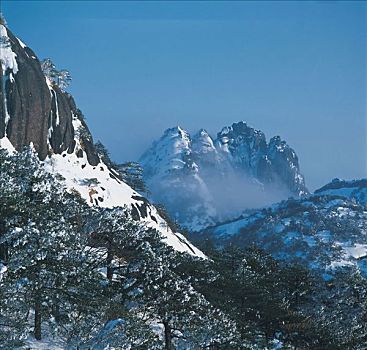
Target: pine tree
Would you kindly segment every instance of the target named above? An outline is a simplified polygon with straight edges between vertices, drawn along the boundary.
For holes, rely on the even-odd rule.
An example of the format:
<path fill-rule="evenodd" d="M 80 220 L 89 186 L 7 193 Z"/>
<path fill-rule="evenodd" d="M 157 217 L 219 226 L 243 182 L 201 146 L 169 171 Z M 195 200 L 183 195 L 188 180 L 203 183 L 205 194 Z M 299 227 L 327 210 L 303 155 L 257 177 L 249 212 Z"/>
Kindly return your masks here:
<path fill-rule="evenodd" d="M 67 70 L 63 69 L 63 70 L 57 72 L 56 81 L 56 83 L 62 91 L 65 91 L 66 89 L 70 84 L 72 80 L 72 78 L 70 72 Z"/>
<path fill-rule="evenodd" d="M 58 71 L 57 73 L 56 67 L 50 58 L 45 58 L 41 63 L 41 67 L 43 74 L 51 81 L 49 82 L 54 82 L 57 76 Z"/>
<path fill-rule="evenodd" d="M 63 91 L 70 85 L 72 78 L 70 72 L 64 69 L 62 70 L 58 70 L 55 65 L 50 58 L 45 58 L 41 63 L 41 68 L 44 74 L 49 80 L 49 81 L 57 86 Z"/>
<path fill-rule="evenodd" d="M 34 314 L 33 327 L 35 339 L 42 339 L 42 325 L 47 322 L 54 331 L 60 330 L 62 326 L 68 325 L 70 327 L 80 319 L 81 315 L 87 315 L 91 319 L 98 307 L 89 296 L 99 291 L 100 275 L 97 270 L 99 266 L 94 263 L 99 260 L 94 250 L 88 249 L 88 235 L 82 229 L 84 219 L 89 208 L 81 199 L 66 191 L 59 179 L 45 172 L 32 149 L 11 157 L 11 166 L 6 171 L 12 181 L 7 184 L 12 187 L 13 193 L 18 193 L 16 200 L 11 197 L 7 198 L 4 207 L 12 210 L 11 215 L 7 214 L 5 232 L 1 234 L 0 244 L 6 244 L 8 252 L 5 262 L 7 269 L 1 281 L 1 288 L 5 296 L 0 305 L 1 312 L 12 309 L 14 313 L 21 313 L 20 318 L 26 321 L 27 315 L 31 310 Z M 0 169 L 5 173 L 3 165 Z M 2 190 L 5 185 L 1 182 Z"/>
<path fill-rule="evenodd" d="M 164 345 L 166 349 L 175 349 L 181 346 L 203 347 L 218 344 L 232 344 L 236 333 L 234 324 L 224 314 L 212 307 L 204 297 L 194 290 L 185 274 L 179 274 L 174 271 L 180 264 L 180 256 L 162 242 L 162 238 L 158 232 L 154 230 L 132 221 L 127 208 L 100 209 L 94 239 L 95 244 L 106 247 L 104 258 L 107 278 L 113 291 L 111 297 L 110 320 L 123 317 L 118 313 L 127 310 L 131 314 L 142 315 L 144 323 L 159 323 L 163 328 Z"/>
<path fill-rule="evenodd" d="M 119 171 L 121 174 L 123 180 L 131 187 L 138 192 L 142 194 L 143 194 L 147 193 L 147 189 L 143 180 L 143 168 L 138 163 L 134 162 L 125 162 L 127 163 L 120 164 L 117 166 Z"/>
<path fill-rule="evenodd" d="M 97 141 L 94 145 L 95 148 L 98 155 L 103 162 L 108 166 L 112 168 L 117 168 L 117 165 L 111 160 L 110 155 L 107 149 L 102 143 L 101 141 Z"/>

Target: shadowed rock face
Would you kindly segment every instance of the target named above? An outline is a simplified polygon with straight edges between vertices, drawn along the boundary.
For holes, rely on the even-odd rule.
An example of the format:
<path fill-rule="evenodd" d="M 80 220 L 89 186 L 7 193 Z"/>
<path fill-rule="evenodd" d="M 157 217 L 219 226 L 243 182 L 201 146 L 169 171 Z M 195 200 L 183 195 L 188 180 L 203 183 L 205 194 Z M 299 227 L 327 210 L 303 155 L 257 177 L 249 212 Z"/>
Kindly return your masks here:
<path fill-rule="evenodd" d="M 72 122 L 73 115 L 79 119 L 83 118 L 81 111 L 77 109 L 72 96 L 62 91 L 56 86 L 49 87 L 43 74 L 39 60 L 31 49 L 27 47 L 22 47 L 17 38 L 7 28 L 7 33 L 12 50 L 16 55 L 16 60 L 19 70 L 15 73 L 8 69 L 5 73 L 1 67 L 0 77 L 1 81 L 0 128 L 0 138 L 6 136 L 18 151 L 32 142 L 42 161 L 50 153 L 61 153 L 66 150 L 71 154 L 75 146 L 74 135 L 75 131 Z M 82 120 L 82 124 L 85 128 L 89 136 L 84 138 L 83 143 L 90 165 L 97 165 L 99 160 L 96 154 L 88 128 Z M 10 119 L 6 124 L 6 116 L 5 105 Z"/>

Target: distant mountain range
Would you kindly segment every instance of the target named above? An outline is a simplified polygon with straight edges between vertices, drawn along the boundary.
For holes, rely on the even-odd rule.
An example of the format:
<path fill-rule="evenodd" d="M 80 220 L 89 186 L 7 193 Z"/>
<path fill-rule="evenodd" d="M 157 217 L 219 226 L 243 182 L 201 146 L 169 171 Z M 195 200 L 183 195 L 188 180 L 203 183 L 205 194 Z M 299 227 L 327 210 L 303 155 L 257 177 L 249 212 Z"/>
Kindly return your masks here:
<path fill-rule="evenodd" d="M 267 142 L 264 133 L 249 126 L 244 122 L 238 122 L 229 127 L 224 127 L 214 139 L 203 129 L 192 136 L 186 131 L 179 127 L 167 129 L 159 140 L 153 143 L 152 147 L 146 151 L 139 160 L 144 170 L 144 179 L 150 192 L 150 197 L 154 202 L 163 204 L 172 217 L 183 226 L 191 231 L 198 231 L 205 227 L 236 216 L 246 208 L 260 207 L 290 197 L 299 197 L 308 193 L 304 179 L 300 172 L 298 158 L 294 150 L 278 136 L 272 138 Z"/>

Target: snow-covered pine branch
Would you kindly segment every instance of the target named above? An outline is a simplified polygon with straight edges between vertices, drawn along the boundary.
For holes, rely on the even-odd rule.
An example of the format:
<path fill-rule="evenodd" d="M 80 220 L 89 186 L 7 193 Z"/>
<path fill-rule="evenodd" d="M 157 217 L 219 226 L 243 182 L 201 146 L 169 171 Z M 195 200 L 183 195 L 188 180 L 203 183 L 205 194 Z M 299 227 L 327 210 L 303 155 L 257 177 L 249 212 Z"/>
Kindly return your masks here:
<path fill-rule="evenodd" d="M 41 67 L 44 74 L 50 81 L 52 83 L 56 85 L 63 91 L 67 90 L 66 89 L 70 84 L 72 79 L 71 75 L 69 71 L 64 69 L 62 70 L 58 70 L 55 65 L 50 58 L 45 58 L 41 63 Z"/>

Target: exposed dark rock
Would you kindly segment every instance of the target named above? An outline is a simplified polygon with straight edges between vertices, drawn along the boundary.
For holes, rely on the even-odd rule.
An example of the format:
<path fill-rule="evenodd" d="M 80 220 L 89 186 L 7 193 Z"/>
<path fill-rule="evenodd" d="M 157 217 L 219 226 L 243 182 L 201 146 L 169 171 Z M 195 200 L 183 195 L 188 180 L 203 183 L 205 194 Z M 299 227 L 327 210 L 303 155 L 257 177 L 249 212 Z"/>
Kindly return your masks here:
<path fill-rule="evenodd" d="M 144 218 L 148 217 L 148 213 L 147 210 L 148 204 L 144 203 L 140 205 L 138 204 L 136 204 L 137 209 L 138 208 L 140 215 L 141 218 Z"/>
<path fill-rule="evenodd" d="M 11 72 L 2 72 L 1 79 L 5 79 L 5 89 L 7 104 L 7 108 L 10 118 L 7 126 L 7 130 L 4 130 L 5 124 L 5 111 L 0 115 L 2 130 L 0 130 L 0 136 L 6 135 L 17 150 L 21 150 L 24 146 L 28 145 L 32 142 L 41 159 L 45 158 L 48 152 L 47 140 L 49 115 L 51 110 L 51 98 L 50 91 L 47 85 L 38 60 L 32 57 L 36 57 L 32 50 L 24 50 L 19 43 L 15 36 L 8 30 L 8 35 L 12 50 L 17 56 L 18 72 L 13 75 L 13 81 L 7 78 Z M 3 85 L 3 80 L 0 85 Z"/>
<path fill-rule="evenodd" d="M 76 152 L 76 154 L 78 158 L 82 158 L 83 156 L 83 151 L 84 150 L 80 149 Z"/>
<path fill-rule="evenodd" d="M 12 51 L 16 54 L 18 70 L 15 74 L 9 70 L 5 73 L 0 68 L 0 83 L 1 102 L 5 100 L 10 119 L 6 127 L 5 122 L 6 115 L 3 102 L 0 106 L 0 138 L 7 136 L 15 149 L 20 150 L 31 143 L 43 161 L 49 153 L 59 154 L 66 151 L 70 154 L 74 152 L 76 144 L 74 138 L 75 132 L 72 121 L 73 116 L 80 120 L 85 131 L 82 141 L 89 163 L 94 166 L 100 162 L 94 147 L 92 138 L 81 112 L 77 107 L 71 95 L 62 91 L 54 83 L 50 89 L 41 68 L 40 62 L 34 52 L 28 47 L 23 48 L 15 36 L 7 29 L 8 35 Z"/>
<path fill-rule="evenodd" d="M 132 204 L 131 207 L 131 215 L 133 219 L 138 221 L 139 220 L 140 220 L 139 210 L 136 208 L 135 204 Z"/>

